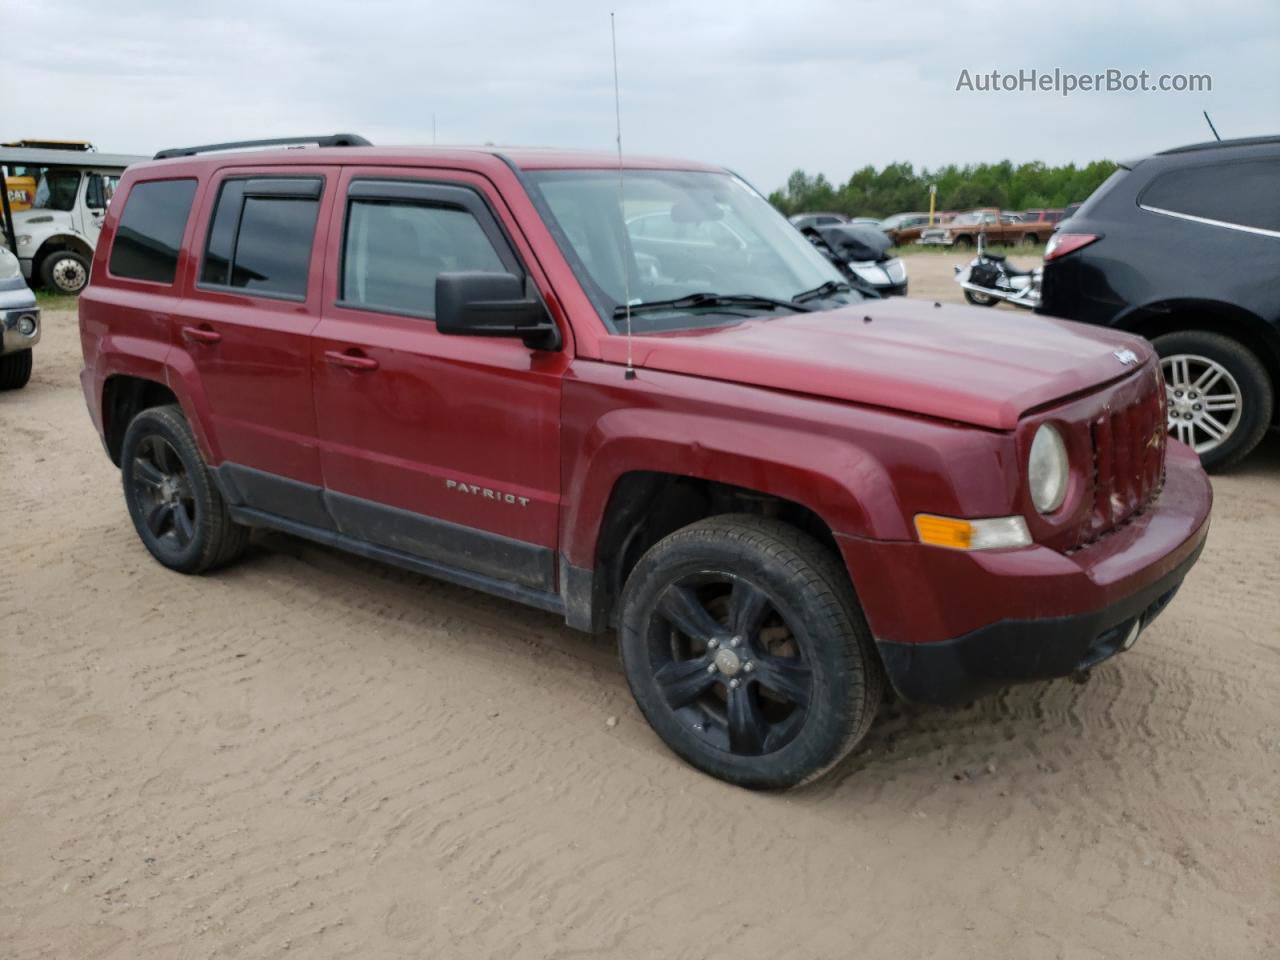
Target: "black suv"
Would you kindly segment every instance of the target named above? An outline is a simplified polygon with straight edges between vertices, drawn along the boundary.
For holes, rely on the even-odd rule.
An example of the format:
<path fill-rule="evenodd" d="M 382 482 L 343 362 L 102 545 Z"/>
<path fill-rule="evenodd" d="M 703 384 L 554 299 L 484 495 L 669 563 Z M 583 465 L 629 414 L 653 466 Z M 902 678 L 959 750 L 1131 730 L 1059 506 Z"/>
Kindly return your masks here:
<path fill-rule="evenodd" d="M 1206 468 L 1224 467 L 1240 460 L 1256 446 L 1277 417 L 1275 395 L 1280 382 L 1280 136 L 1194 144 L 1123 164 L 1053 236 L 1045 253 L 1041 313 L 1137 332 L 1153 341 L 1161 357 L 1168 391 L 1168 423 L 1172 434 L 1198 451 Z"/>

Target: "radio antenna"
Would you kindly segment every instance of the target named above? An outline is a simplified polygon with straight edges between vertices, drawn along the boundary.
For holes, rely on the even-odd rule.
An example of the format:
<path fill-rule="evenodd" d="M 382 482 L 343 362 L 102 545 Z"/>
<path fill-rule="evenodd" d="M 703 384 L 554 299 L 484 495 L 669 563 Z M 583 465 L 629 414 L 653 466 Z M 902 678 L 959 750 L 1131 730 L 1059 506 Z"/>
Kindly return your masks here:
<path fill-rule="evenodd" d="M 610 17 L 615 97 L 615 114 L 616 142 L 618 161 L 618 185 L 619 215 L 623 222 L 624 239 L 626 230 L 624 206 L 624 180 L 620 115 L 620 103 L 617 58 L 615 13 L 611 10 Z M 634 379 L 636 375 L 633 363 L 632 349 L 631 302 L 629 291 L 630 267 L 623 256 L 623 263 L 626 359 L 625 379 Z"/>
<path fill-rule="evenodd" d="M 1216 140 L 1220 142 L 1221 138 L 1211 120 L 1206 109 L 1206 111 L 1202 111 L 1205 118 Z"/>

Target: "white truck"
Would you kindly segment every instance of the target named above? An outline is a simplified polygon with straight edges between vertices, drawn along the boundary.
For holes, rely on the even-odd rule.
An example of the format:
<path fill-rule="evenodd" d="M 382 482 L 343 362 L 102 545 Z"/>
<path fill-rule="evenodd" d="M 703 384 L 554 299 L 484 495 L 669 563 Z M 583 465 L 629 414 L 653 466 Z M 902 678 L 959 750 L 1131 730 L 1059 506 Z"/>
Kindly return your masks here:
<path fill-rule="evenodd" d="M 25 147 L 0 147 L 0 163 L 7 178 L 27 178 L 36 185 L 29 209 L 11 210 L 13 238 L 24 278 L 61 294 L 78 294 L 88 281 L 89 266 L 107 208 L 122 171 L 131 164 L 147 158 L 139 156 Z M 0 242 L 9 243 L 8 230 L 0 231 Z"/>

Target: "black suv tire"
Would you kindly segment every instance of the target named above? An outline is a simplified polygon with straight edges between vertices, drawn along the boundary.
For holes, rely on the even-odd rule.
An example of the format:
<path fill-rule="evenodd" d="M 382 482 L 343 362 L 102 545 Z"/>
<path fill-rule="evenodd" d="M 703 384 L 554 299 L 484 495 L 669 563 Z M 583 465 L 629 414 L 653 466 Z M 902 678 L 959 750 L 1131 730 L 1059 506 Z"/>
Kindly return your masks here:
<path fill-rule="evenodd" d="M 1246 456 L 1260 443 L 1271 423 L 1274 401 L 1274 389 L 1265 369 L 1252 352 L 1230 337 L 1201 330 L 1187 330 L 1156 337 L 1153 342 L 1164 366 L 1171 405 L 1183 399 L 1172 395 L 1181 385 L 1169 373 L 1177 358 L 1187 358 L 1189 362 L 1199 364 L 1195 369 L 1207 369 L 1201 362 L 1207 360 L 1223 369 L 1233 382 L 1239 393 L 1239 418 L 1228 436 L 1216 446 L 1201 453 L 1201 461 L 1206 470 L 1218 470 L 1234 465 Z M 1198 415 L 1194 410 L 1187 410 L 1193 417 Z M 1175 410 L 1170 406 L 1171 419 Z"/>
<path fill-rule="evenodd" d="M 188 424 L 177 405 L 148 408 L 133 418 L 128 427 L 122 444 L 121 471 L 126 503 L 138 535 L 155 559 L 168 568 L 187 574 L 201 573 L 230 563 L 243 553 L 249 542 L 250 528 L 235 523 L 201 454 Z"/>
<path fill-rule="evenodd" d="M 0 390 L 7 390 L 20 389 L 28 383 L 31 375 L 33 364 L 32 349 L 28 349 L 0 356 Z"/>
<path fill-rule="evenodd" d="M 784 788 L 817 778 L 845 757 L 868 731 L 883 696 L 884 674 L 860 608 L 839 558 L 807 534 L 781 521 L 748 515 L 725 515 L 699 521 L 664 538 L 641 557 L 624 587 L 620 621 L 620 650 L 631 691 L 649 723 L 672 750 L 699 770 L 748 788 Z"/>

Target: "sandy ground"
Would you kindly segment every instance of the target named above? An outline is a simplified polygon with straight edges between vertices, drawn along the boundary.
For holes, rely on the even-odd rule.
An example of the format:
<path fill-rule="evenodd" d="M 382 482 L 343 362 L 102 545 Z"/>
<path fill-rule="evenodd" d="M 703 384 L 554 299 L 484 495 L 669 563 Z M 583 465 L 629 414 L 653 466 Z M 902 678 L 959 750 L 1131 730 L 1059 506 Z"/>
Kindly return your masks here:
<path fill-rule="evenodd" d="M 1280 444 L 1275 436 L 1242 468 L 1214 480 L 1218 498 L 1210 545 L 1177 601 L 1133 651 L 1096 670 L 1090 682 L 1035 684 L 956 710 L 887 707 L 860 751 L 821 784 L 784 794 L 748 794 L 687 769 L 660 744 L 631 704 L 611 643 L 571 632 L 553 617 L 279 536 L 263 537 L 246 563 L 208 578 L 181 578 L 152 562 L 129 527 L 115 470 L 102 453 L 82 406 L 74 315 L 50 314 L 31 386 L 0 397 L 0 956 L 18 958 L 381 957 L 942 958 L 1250 958 L 1280 956 Z M 916 294 L 956 299 L 949 256 L 921 255 L 910 263 Z"/>

